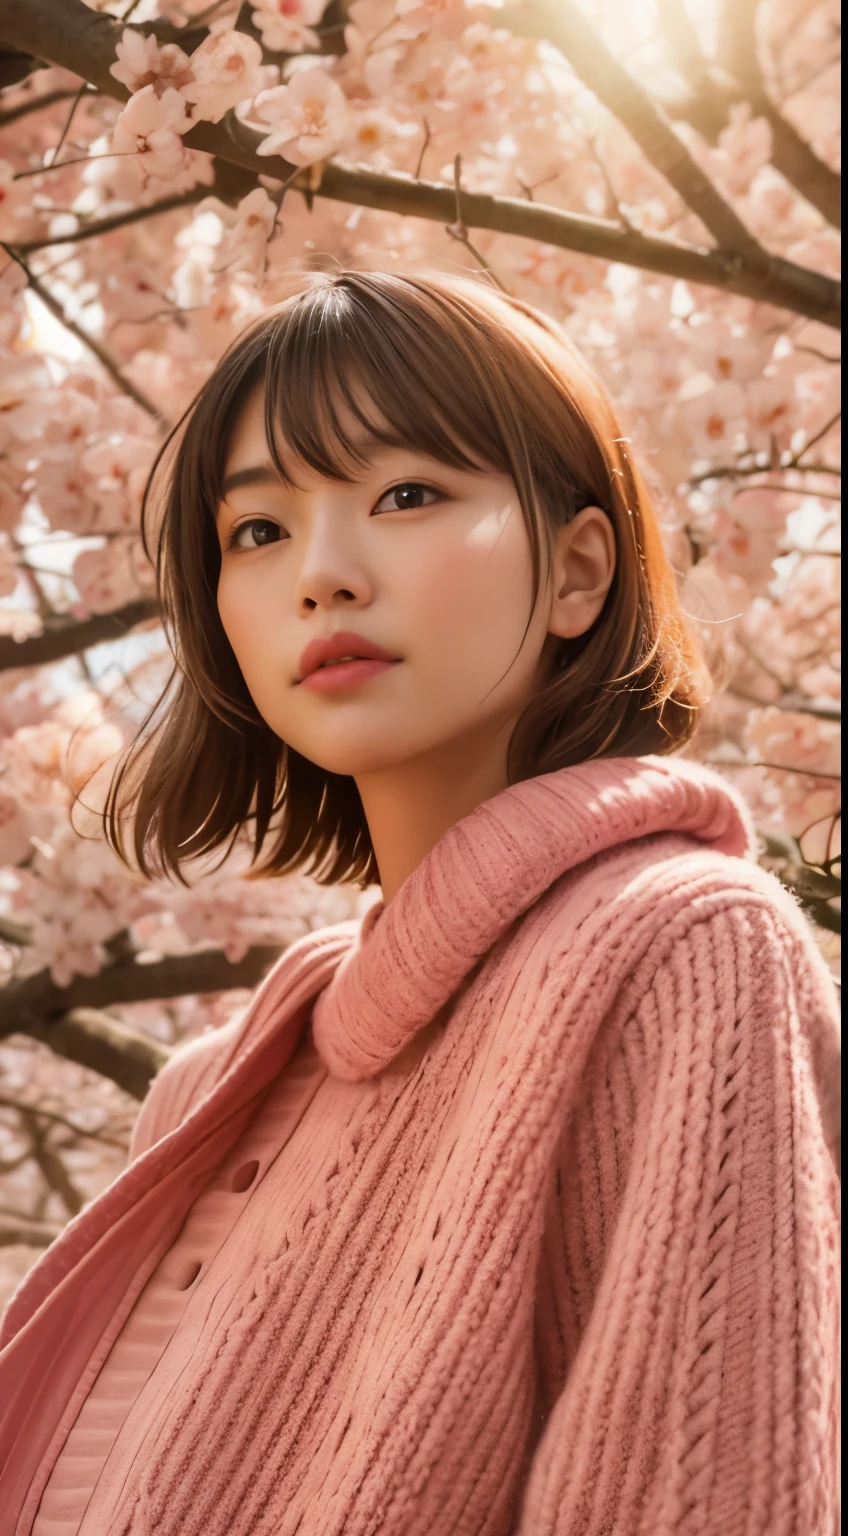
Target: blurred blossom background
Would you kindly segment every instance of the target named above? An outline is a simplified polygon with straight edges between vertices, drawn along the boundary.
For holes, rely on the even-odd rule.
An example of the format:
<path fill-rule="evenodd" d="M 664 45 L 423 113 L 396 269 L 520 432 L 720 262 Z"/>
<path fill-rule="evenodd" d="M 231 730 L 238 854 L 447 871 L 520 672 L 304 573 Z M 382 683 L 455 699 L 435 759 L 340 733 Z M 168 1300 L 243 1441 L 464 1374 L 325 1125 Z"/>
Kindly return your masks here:
<path fill-rule="evenodd" d="M 505 6 L 461 0 L 179 0 L 30 0 L 27 8 L 0 0 L 0 1307 L 39 1252 L 123 1168 L 139 1098 L 173 1046 L 234 1016 L 283 947 L 310 929 L 362 914 L 379 893 L 320 887 L 305 875 L 246 884 L 247 848 L 240 843 L 221 869 L 199 868 L 189 888 L 139 882 L 107 849 L 92 808 L 94 790 L 162 687 L 171 668 L 138 525 L 142 490 L 157 447 L 232 339 L 304 269 L 415 264 L 480 274 L 559 320 L 610 388 L 654 494 L 666 545 L 716 680 L 716 695 L 686 755 L 713 765 L 746 795 L 760 832 L 762 862 L 794 891 L 836 980 L 840 961 L 839 9 L 834 0 L 525 0 Z"/>

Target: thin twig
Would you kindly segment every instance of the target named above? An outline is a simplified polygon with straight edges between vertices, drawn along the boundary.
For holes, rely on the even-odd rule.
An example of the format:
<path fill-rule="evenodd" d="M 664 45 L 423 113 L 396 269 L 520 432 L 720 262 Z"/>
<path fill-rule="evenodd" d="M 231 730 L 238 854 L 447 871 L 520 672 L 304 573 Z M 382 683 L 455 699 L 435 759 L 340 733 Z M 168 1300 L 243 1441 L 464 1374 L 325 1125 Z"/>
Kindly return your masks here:
<path fill-rule="evenodd" d="M 558 179 L 560 173 L 556 172 L 532 184 L 525 183 L 521 176 L 516 172 L 516 180 L 524 193 L 528 201 L 535 202 L 534 193 L 538 188 L 546 185 Z"/>
<path fill-rule="evenodd" d="M 445 225 L 446 232 L 466 247 L 475 260 L 502 292 L 509 294 L 509 291 L 480 252 L 471 241 L 464 221 L 462 208 L 461 169 L 461 154 L 456 154 L 454 161 L 454 182 L 456 215 L 454 223 Z"/>
<path fill-rule="evenodd" d="M 100 342 L 65 314 L 61 305 L 40 282 L 14 247 L 0 240 L 0 246 L 21 268 L 26 276 L 30 289 L 64 328 L 90 350 L 120 389 L 132 399 L 164 429 L 169 425 L 167 419 L 149 399 L 124 374 L 116 361 Z"/>
<path fill-rule="evenodd" d="M 63 162 L 55 162 L 15 173 L 12 179 L 14 181 L 47 174 L 55 170 L 68 168 L 81 164 L 88 164 L 107 159 L 116 158 L 137 158 L 137 151 L 128 152 L 111 152 L 93 156 L 83 156 Z"/>
<path fill-rule="evenodd" d="M 0 1095 L 0 1107 L 22 1111 L 26 1110 L 40 1118 L 62 1126 L 81 1138 L 92 1139 L 121 1150 L 126 1150 L 127 1143 L 107 1135 L 98 1130 L 88 1130 L 78 1125 L 58 1112 L 47 1110 L 39 1106 L 25 1103 L 5 1095 Z"/>
<path fill-rule="evenodd" d="M 41 110 L 45 110 L 59 102 L 71 99 L 77 92 L 67 89 L 56 89 L 31 98 L 13 107 L 0 112 L 0 131 L 27 116 Z M 98 93 L 88 86 L 85 88 L 93 95 Z"/>
<path fill-rule="evenodd" d="M 191 206 L 210 194 L 210 187 L 199 185 L 185 193 L 175 195 L 150 204 L 132 208 L 125 213 L 113 215 L 82 224 L 72 232 L 48 238 L 18 243 L 15 248 L 20 254 L 25 256 L 42 249 L 85 241 L 147 219 L 185 207 Z"/>
<path fill-rule="evenodd" d="M 59 141 L 53 153 L 53 163 L 57 160 L 64 144 L 76 112 L 84 96 L 89 92 L 88 84 L 84 81 L 75 95 L 68 115 L 61 133 Z"/>
<path fill-rule="evenodd" d="M 423 159 L 432 137 L 429 124 L 426 119 L 422 119 L 425 132 L 424 139 L 420 151 L 414 175 L 416 181 L 420 179 Z"/>
<path fill-rule="evenodd" d="M 524 198 L 465 193 L 462 212 L 469 227 L 513 235 L 703 285 L 781 308 L 835 328 L 840 324 L 840 287 L 838 281 L 763 250 L 734 249 L 732 241 L 719 251 L 662 236 L 630 234 L 609 221 L 573 215 L 562 209 L 535 204 Z M 103 94 L 125 101 L 129 93 L 108 71 L 121 31 L 120 22 L 93 12 L 80 0 L 40 0 L 37 9 L 14 0 L 0 0 L 0 34 L 8 49 L 40 56 L 50 63 L 87 77 Z M 415 180 L 411 175 L 336 164 L 326 161 L 318 196 L 358 206 L 434 220 L 443 225 L 451 217 L 452 189 L 441 184 Z M 224 127 L 201 121 L 185 135 L 186 144 L 240 169 L 233 173 L 231 190 L 234 196 L 240 179 L 246 194 L 262 174 L 283 181 L 293 169 L 279 157 L 261 157 L 255 152 L 264 134 L 243 127 L 236 145 Z M 674 148 L 678 172 L 683 145 L 663 119 L 663 146 Z M 612 101 L 611 110 L 628 126 L 624 112 Z M 702 194 L 710 181 L 700 172 L 698 184 Z M 157 24 L 145 24 L 145 33 L 156 32 Z M 657 120 L 657 110 L 651 107 L 651 122 Z M 713 196 L 725 205 L 713 187 Z"/>
<path fill-rule="evenodd" d="M 789 469 L 794 468 L 800 464 L 800 460 L 817 444 L 825 438 L 841 419 L 841 410 L 835 413 L 830 419 L 806 444 L 803 448 L 798 451 L 788 463 L 780 466 Z"/>

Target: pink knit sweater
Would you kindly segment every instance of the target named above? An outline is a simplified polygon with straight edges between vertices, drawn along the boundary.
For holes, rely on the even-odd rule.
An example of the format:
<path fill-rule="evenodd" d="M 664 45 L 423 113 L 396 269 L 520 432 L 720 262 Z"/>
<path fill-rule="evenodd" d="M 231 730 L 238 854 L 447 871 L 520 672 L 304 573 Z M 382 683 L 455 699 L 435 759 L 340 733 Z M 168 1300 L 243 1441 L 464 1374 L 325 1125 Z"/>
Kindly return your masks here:
<path fill-rule="evenodd" d="M 269 1226 L 262 1256 L 233 1244 L 220 1301 L 180 1376 L 115 1469 L 110 1536 L 668 1536 L 834 1536 L 837 1529 L 838 1313 L 838 1017 L 834 987 L 793 898 L 753 862 L 754 832 L 742 801 L 712 772 L 688 762 L 647 757 L 593 762 L 513 786 L 452 827 L 385 908 L 298 941 L 263 982 L 243 1019 L 177 1053 L 153 1085 L 136 1124 L 129 1168 L 67 1227 L 18 1288 L 0 1329 L 0 1536 L 28 1536 L 48 1475 L 137 1296 L 295 1051 L 311 1015 L 315 1044 L 331 1074 L 359 1096 L 343 1125 L 329 1113 L 292 1218 Z"/>

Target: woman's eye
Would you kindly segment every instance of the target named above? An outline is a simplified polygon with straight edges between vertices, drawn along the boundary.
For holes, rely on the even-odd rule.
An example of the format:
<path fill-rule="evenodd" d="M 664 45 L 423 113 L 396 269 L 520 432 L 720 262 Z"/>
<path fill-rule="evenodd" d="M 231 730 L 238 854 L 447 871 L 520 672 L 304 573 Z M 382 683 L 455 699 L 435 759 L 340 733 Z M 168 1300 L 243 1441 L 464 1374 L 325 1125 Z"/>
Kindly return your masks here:
<path fill-rule="evenodd" d="M 228 549 L 235 548 L 246 549 L 262 547 L 268 544 L 278 541 L 281 531 L 280 526 L 270 520 L 258 519 L 253 519 L 240 524 L 232 531 L 227 544 Z M 250 534 L 250 538 L 246 539 L 242 536 Z"/>
<path fill-rule="evenodd" d="M 397 510 L 415 510 L 426 504 L 423 499 L 425 495 L 438 500 L 440 493 L 430 486 L 417 482 L 404 482 L 388 490 L 376 505 L 375 511 L 384 510 L 388 511 Z M 382 505 L 390 499 L 390 506 Z"/>

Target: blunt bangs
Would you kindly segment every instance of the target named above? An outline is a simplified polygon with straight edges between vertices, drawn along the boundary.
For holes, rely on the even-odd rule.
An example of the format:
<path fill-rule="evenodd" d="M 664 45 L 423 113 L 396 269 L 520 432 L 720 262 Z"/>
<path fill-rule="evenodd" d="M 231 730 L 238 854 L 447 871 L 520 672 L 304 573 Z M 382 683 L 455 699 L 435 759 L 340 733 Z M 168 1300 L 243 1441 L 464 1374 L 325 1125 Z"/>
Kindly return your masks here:
<path fill-rule="evenodd" d="M 267 443 L 284 484 L 296 485 L 296 469 L 292 460 L 331 480 L 349 481 L 368 466 L 368 450 L 380 446 L 422 451 L 452 468 L 485 471 L 487 463 L 479 448 L 488 450 L 488 468 L 509 472 L 506 457 L 483 410 L 471 411 L 459 427 L 448 425 L 457 413 L 445 411 L 445 400 L 456 395 L 438 333 L 408 326 L 402 312 L 386 312 L 385 304 L 368 303 L 369 295 L 338 288 L 318 287 L 284 315 L 269 334 L 264 375 Z M 432 386 L 442 379 L 442 392 Z"/>

